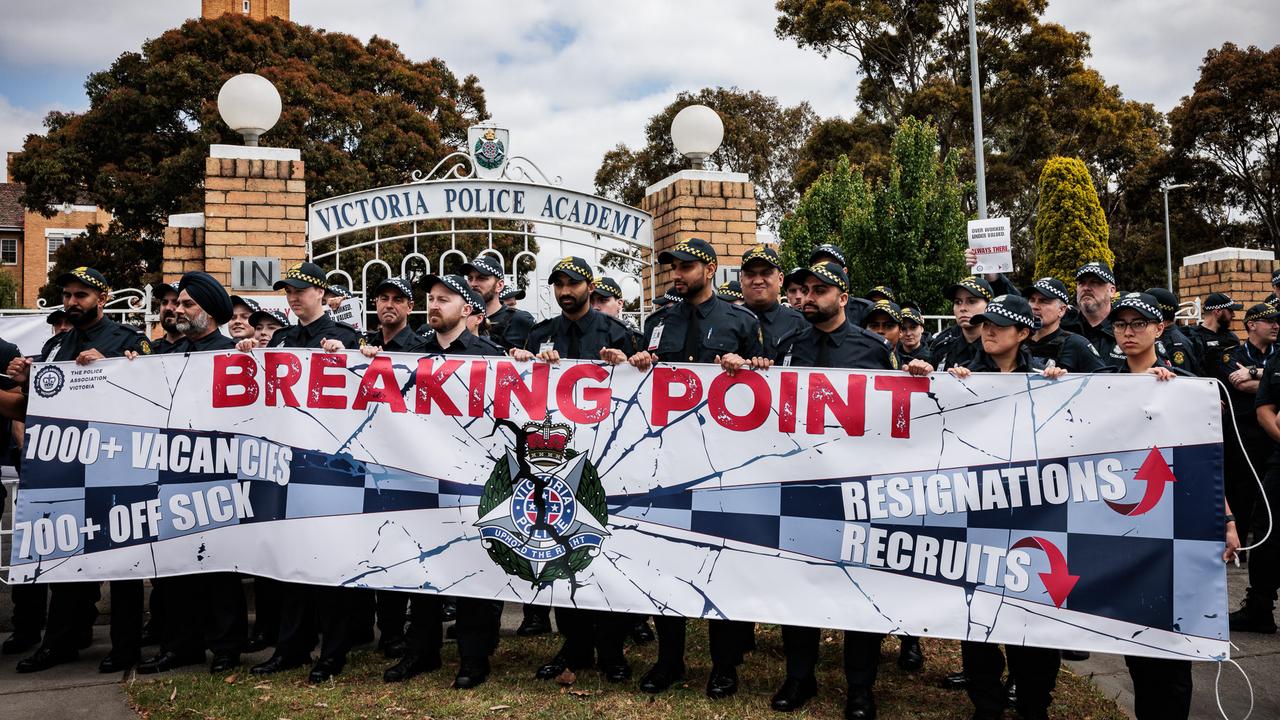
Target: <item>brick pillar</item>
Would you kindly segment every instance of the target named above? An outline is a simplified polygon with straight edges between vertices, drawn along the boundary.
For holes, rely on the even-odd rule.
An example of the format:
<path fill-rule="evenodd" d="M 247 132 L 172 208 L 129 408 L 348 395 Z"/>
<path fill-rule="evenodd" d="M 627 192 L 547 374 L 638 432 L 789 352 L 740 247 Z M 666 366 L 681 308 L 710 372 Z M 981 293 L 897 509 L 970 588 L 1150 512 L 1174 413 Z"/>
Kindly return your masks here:
<path fill-rule="evenodd" d="M 682 170 L 647 188 L 640 207 L 654 217 L 654 262 L 660 253 L 691 237 L 699 237 L 711 243 L 717 253 L 720 267 L 737 267 L 743 254 L 756 244 L 757 207 L 753 185 L 746 174 L 693 170 Z M 659 265 L 655 267 L 656 288 L 646 286 L 645 297 L 650 300 L 666 291 L 673 279 L 667 267 Z"/>
<path fill-rule="evenodd" d="M 213 145 L 205 167 L 205 205 L 203 213 L 171 216 L 171 223 L 165 234 L 163 274 L 168 280 L 190 269 L 203 269 L 231 289 L 231 258 L 241 256 L 279 258 L 281 269 L 304 260 L 306 252 L 306 204 L 304 166 L 297 149 Z"/>
<path fill-rule="evenodd" d="M 1179 271 L 1179 299 L 1184 302 L 1199 298 L 1202 304 L 1207 295 L 1213 292 L 1224 292 L 1247 309 L 1254 304 L 1263 302 L 1272 290 L 1270 282 L 1271 274 L 1277 266 L 1273 252 L 1238 248 L 1222 248 L 1216 250 L 1183 258 L 1183 263 Z M 1231 328 L 1244 337 L 1243 312 L 1237 312 Z"/>

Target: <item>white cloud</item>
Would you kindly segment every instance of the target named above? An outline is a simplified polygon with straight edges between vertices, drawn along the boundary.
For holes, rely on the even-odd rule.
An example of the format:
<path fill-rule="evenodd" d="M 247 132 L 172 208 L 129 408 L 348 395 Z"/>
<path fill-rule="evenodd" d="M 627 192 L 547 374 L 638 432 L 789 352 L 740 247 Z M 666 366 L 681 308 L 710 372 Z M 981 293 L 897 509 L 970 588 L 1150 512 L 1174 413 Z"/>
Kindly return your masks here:
<path fill-rule="evenodd" d="M 0 96 L 0 148 L 9 151 L 20 149 L 27 135 L 42 129 L 41 121 L 45 113 L 14 106 L 5 96 Z M 0 182 L 8 182 L 7 169 L 7 163 L 0 161 Z"/>

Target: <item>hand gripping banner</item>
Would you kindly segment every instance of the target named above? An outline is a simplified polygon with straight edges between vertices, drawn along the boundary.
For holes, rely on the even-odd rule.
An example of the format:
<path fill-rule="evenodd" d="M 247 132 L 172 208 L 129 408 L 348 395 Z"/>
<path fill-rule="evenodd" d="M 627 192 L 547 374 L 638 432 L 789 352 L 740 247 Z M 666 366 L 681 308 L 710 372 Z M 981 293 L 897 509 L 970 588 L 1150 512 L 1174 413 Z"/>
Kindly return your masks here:
<path fill-rule="evenodd" d="M 138 578 L 227 570 L 315 584 L 384 588 L 643 613 L 770 622 L 1213 661 L 1228 656 L 1223 546 L 1222 443 L 1217 388 L 1208 380 L 1072 374 L 1056 382 L 1023 374 L 914 377 L 901 373 L 783 368 L 726 375 L 716 366 L 660 365 L 648 372 L 587 362 L 519 363 L 505 359 L 263 350 L 37 366 L 33 378 L 9 580 L 16 583 Z"/>

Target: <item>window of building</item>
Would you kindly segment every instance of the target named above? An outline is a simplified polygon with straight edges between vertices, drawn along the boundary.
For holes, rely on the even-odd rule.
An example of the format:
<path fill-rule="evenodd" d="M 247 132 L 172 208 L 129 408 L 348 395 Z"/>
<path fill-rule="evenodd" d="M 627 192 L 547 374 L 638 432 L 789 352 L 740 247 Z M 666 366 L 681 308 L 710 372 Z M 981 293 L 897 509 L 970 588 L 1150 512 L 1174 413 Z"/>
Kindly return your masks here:
<path fill-rule="evenodd" d="M 69 241 L 69 240 L 82 234 L 74 231 L 68 231 L 64 233 L 49 233 L 47 236 L 47 269 L 51 270 L 54 265 L 56 251 Z"/>
<path fill-rule="evenodd" d="M 251 0 L 243 0 L 242 8 L 244 14 L 249 14 L 251 9 Z"/>
<path fill-rule="evenodd" d="M 4 238 L 0 240 L 0 264 L 9 265 L 17 265 L 17 238 Z"/>

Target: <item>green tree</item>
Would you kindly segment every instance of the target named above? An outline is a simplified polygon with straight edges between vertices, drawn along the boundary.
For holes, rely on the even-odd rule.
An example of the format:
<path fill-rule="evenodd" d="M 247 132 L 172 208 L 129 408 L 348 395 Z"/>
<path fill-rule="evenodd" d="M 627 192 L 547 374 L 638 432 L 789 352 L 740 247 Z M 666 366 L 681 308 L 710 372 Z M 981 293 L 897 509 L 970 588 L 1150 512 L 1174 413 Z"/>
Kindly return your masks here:
<path fill-rule="evenodd" d="M 877 284 L 893 285 L 901 297 L 919 302 L 928 312 L 942 312 L 946 306 L 941 290 L 966 273 L 963 258 L 966 224 L 962 201 L 964 189 L 956 175 L 957 158 L 955 152 L 940 156 L 935 125 L 906 117 L 893 137 L 885 181 L 870 181 L 842 155 L 833 169 L 821 175 L 805 192 L 796 209 L 781 223 L 782 253 L 786 267 L 803 264 L 814 246 L 828 242 L 841 246 L 849 262 L 848 270 L 853 292 L 860 293 Z"/>
<path fill-rule="evenodd" d="M 124 52 L 108 69 L 91 74 L 85 82 L 90 108 L 84 113 L 51 112 L 46 118 L 47 133 L 29 135 L 13 167 L 14 179 L 27 185 L 22 202 L 32 208 L 48 208 L 80 195 L 112 212 L 120 232 L 155 241 L 168 214 L 203 209 L 203 164 L 210 144 L 241 142 L 219 118 L 215 99 L 221 84 L 236 73 L 255 72 L 271 80 L 282 94 L 283 112 L 276 126 L 262 138 L 263 144 L 299 148 L 306 166 L 308 200 L 320 199 L 373 186 L 404 182 L 414 170 L 427 170 L 465 142 L 466 127 L 487 117 L 483 91 L 474 75 L 460 80 L 441 60 L 411 61 L 392 43 L 376 36 L 366 43 L 343 33 L 332 33 L 276 19 L 257 22 L 231 13 L 212 20 L 191 20 L 144 43 L 140 52 Z M 121 276 L 129 271 L 110 263 L 104 269 Z M 159 258 L 147 257 L 147 268 L 154 275 Z"/>
<path fill-rule="evenodd" d="M 18 295 L 19 287 L 18 281 L 12 273 L 6 270 L 0 270 L 0 308 L 15 308 L 20 307 L 20 299 Z"/>
<path fill-rule="evenodd" d="M 1157 242 L 1149 225 L 1131 222 L 1124 201 L 1131 188 L 1130 171 L 1158 154 L 1167 129 L 1162 115 L 1150 105 L 1131 101 L 1087 64 L 1090 55 L 1089 36 L 1041 20 L 1047 0 L 988 0 L 977 7 L 989 214 L 1010 217 L 1015 237 L 1015 260 L 1022 274 L 1030 267 L 1030 228 L 1036 205 L 1035 182 L 1046 160 L 1058 154 L 1083 158 L 1102 193 L 1101 199 L 1118 235 L 1138 243 Z M 937 123 L 943 157 L 954 148 L 962 150 L 960 172 L 968 178 L 973 174 L 972 124 L 966 0 L 946 0 L 922 3 L 911 0 L 778 0 L 777 35 L 825 55 L 836 53 L 850 58 L 862 76 L 858 97 L 862 113 L 850 120 L 830 119 L 801 149 L 797 182 L 802 187 L 843 153 L 861 159 L 869 177 L 881 178 L 887 165 L 873 156 L 889 154 L 886 133 L 875 129 L 894 128 L 902 117 L 931 118 Z"/>
<path fill-rule="evenodd" d="M 676 152 L 669 133 L 671 122 L 680 110 L 689 105 L 702 104 L 716 110 L 724 124 L 724 142 L 706 161 L 707 169 L 746 173 L 755 185 L 759 208 L 759 223 L 773 228 L 794 205 L 798 196 L 793 181 L 799 149 L 817 119 L 807 102 L 784 108 L 776 98 L 752 91 L 718 87 L 701 89 L 698 93 L 681 92 L 671 104 L 650 119 L 646 127 L 646 145 L 635 150 L 621 144 L 606 153 L 595 177 L 596 192 L 624 203 L 637 206 L 643 197 L 644 188 L 688 166 L 688 161 Z"/>
<path fill-rule="evenodd" d="M 1260 233 L 1255 242 L 1265 247 L 1280 250 L 1280 90 L 1280 44 L 1267 52 L 1253 46 L 1243 50 L 1230 42 L 1206 54 L 1194 90 L 1170 114 L 1174 152 L 1185 159 L 1203 161 L 1201 182 L 1219 186 L 1225 195 L 1225 205 L 1241 208 Z"/>
<path fill-rule="evenodd" d="M 1035 227 L 1036 249 L 1035 277 L 1055 277 L 1065 282 L 1070 290 L 1074 290 L 1074 273 L 1079 266 L 1091 261 L 1102 261 L 1114 267 L 1115 257 L 1109 245 L 1109 228 L 1087 167 L 1079 158 L 1054 157 L 1047 162 L 1039 180 L 1039 204 Z"/>

